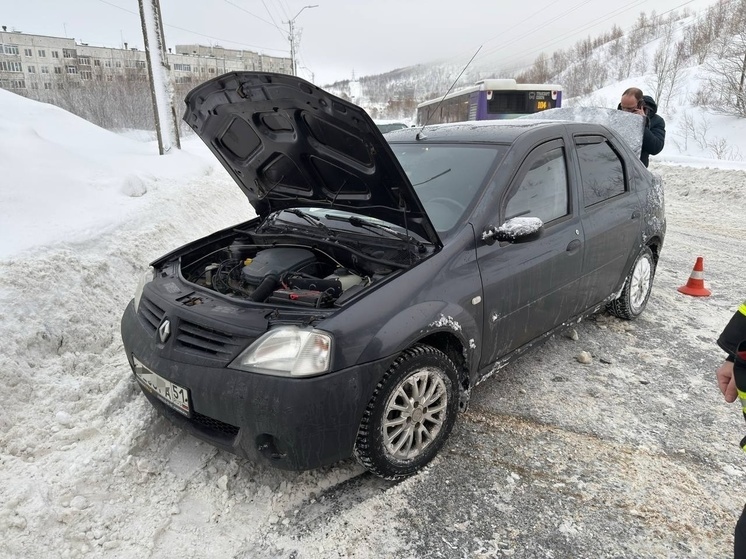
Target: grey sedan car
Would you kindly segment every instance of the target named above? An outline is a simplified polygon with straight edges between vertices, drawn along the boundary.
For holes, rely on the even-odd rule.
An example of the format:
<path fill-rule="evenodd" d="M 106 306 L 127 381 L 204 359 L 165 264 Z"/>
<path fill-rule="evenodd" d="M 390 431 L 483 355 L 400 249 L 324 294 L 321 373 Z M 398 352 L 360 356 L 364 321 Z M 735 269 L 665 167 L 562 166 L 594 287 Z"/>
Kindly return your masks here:
<path fill-rule="evenodd" d="M 605 308 L 627 320 L 641 315 L 648 300 L 665 233 L 663 186 L 641 163 L 626 141 L 602 124 L 567 121 L 501 121 L 453 124 L 397 130 L 384 137 L 364 110 L 294 76 L 243 72 L 223 75 L 198 86 L 187 95 L 185 119 L 216 156 L 254 207 L 257 217 L 178 248 L 154 261 L 123 314 L 122 333 L 126 355 L 143 393 L 160 412 L 196 436 L 230 452 L 285 469 L 309 469 L 354 455 L 371 472 L 392 480 L 411 475 L 430 462 L 445 443 L 473 388 L 510 360 L 570 323 Z"/>

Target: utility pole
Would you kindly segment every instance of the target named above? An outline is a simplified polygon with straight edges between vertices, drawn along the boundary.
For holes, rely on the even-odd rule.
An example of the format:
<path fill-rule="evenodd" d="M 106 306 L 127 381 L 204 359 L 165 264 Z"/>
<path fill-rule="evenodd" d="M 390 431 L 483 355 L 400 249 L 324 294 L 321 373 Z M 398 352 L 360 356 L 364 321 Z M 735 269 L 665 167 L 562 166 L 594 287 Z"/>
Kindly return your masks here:
<path fill-rule="evenodd" d="M 170 71 L 160 9 L 159 0 L 138 0 L 140 12 L 150 83 L 154 115 L 160 155 L 168 153 L 174 146 L 180 150 L 180 143 L 178 133 L 178 124 L 172 98 L 172 89 L 170 85 Z"/>
<path fill-rule="evenodd" d="M 301 12 L 308 8 L 314 8 L 319 6 L 317 5 L 306 5 L 300 9 L 298 13 L 291 19 L 287 22 L 285 22 L 289 24 L 289 37 L 290 44 L 291 66 L 292 75 L 297 76 L 297 67 L 296 54 L 294 24 L 295 20 L 299 16 Z"/>

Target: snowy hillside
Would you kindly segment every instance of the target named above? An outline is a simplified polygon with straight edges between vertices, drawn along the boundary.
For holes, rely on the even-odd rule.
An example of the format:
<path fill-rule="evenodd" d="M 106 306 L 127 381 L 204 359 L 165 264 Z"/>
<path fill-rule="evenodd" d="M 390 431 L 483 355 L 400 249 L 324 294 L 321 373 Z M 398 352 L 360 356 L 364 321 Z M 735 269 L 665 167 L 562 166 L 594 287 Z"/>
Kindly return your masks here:
<path fill-rule="evenodd" d="M 420 102 L 440 97 L 452 87 L 459 89 L 486 78 L 514 78 L 523 83 L 562 83 L 565 100 L 581 102 L 599 90 L 607 89 L 620 82 L 630 82 L 655 98 L 664 113 L 673 112 L 684 104 L 720 109 L 735 102 L 731 88 L 737 89 L 746 50 L 746 0 L 724 0 L 698 12 L 690 12 L 687 7 L 662 14 L 641 12 L 635 24 L 626 30 L 616 26 L 594 37 L 588 36 L 569 48 L 537 53 L 534 64 L 508 67 L 495 63 L 494 54 L 500 52 L 499 44 L 485 44 L 473 61 L 467 65 L 467 59 L 424 63 L 378 75 L 359 77 L 356 81 L 331 84 L 327 89 L 338 95 L 349 97 L 353 84 L 358 102 L 376 118 L 414 119 L 415 106 Z M 606 104 L 597 99 L 599 105 L 615 107 L 622 89 L 617 89 Z M 725 147 L 720 146 L 715 151 L 729 153 L 720 159 L 735 158 Z M 746 116 L 746 104 L 742 101 L 739 115 Z M 725 78 L 724 71 L 736 76 L 732 83 Z M 701 127 L 702 123 L 696 120 L 687 127 Z M 694 85 L 693 75 L 699 76 L 696 87 L 685 87 Z"/>

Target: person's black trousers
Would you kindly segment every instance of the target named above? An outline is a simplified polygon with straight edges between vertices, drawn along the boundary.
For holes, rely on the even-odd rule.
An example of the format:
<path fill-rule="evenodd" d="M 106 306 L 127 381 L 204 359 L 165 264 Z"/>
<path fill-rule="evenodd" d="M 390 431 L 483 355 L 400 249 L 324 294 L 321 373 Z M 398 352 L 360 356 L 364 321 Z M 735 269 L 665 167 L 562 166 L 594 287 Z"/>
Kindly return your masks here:
<path fill-rule="evenodd" d="M 736 525 L 734 539 L 734 559 L 746 559 L 746 505 Z"/>

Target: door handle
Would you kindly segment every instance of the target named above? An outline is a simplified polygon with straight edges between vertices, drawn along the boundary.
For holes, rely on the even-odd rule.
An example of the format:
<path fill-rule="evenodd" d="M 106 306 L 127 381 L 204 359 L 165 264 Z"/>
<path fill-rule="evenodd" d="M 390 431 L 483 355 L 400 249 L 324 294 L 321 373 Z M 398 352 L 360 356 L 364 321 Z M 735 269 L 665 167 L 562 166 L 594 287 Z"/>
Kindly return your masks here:
<path fill-rule="evenodd" d="M 580 240 L 576 239 L 573 239 L 568 245 L 566 251 L 571 253 L 575 252 L 580 249 L 581 244 Z"/>
<path fill-rule="evenodd" d="M 641 215 L 641 213 L 639 210 L 635 210 L 632 214 L 632 219 L 639 219 Z"/>

